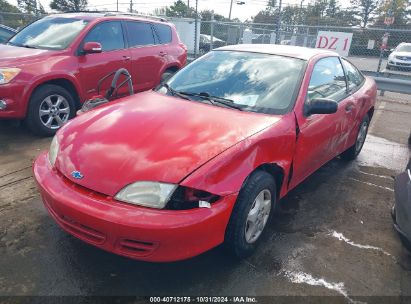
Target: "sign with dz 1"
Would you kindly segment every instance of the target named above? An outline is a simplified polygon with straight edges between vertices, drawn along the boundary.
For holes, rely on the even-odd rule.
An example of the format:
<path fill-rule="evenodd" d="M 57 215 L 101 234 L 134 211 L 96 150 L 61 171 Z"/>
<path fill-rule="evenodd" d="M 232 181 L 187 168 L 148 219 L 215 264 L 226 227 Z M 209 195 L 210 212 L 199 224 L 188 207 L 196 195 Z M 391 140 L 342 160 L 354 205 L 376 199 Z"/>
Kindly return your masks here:
<path fill-rule="evenodd" d="M 317 37 L 316 48 L 329 50 L 337 52 L 340 56 L 348 56 L 351 44 L 353 33 L 339 32 L 319 31 Z"/>

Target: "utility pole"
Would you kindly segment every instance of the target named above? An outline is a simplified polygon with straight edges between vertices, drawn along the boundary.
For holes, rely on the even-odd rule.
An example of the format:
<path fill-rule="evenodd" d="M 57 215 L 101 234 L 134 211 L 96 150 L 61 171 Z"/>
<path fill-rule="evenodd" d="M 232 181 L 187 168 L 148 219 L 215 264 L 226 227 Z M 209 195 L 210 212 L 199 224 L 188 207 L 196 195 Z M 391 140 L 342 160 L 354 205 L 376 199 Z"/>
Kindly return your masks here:
<path fill-rule="evenodd" d="M 195 27 L 194 44 L 194 56 L 196 59 L 197 55 L 197 48 L 198 32 L 197 34 L 198 28 L 198 0 L 196 0 L 195 11 Z"/>
<path fill-rule="evenodd" d="M 229 14 L 229 22 L 231 19 L 232 8 L 233 4 L 233 0 L 231 0 Z"/>
<path fill-rule="evenodd" d="M 279 38 L 280 38 L 279 36 L 281 24 L 281 16 L 282 4 L 282 0 L 279 0 L 279 7 L 278 18 L 276 28 L 276 44 L 280 43 L 279 42 Z"/>
<path fill-rule="evenodd" d="M 187 18 L 189 16 L 190 8 L 190 0 L 187 0 L 187 13 L 186 11 Z"/>
<path fill-rule="evenodd" d="M 133 0 L 130 0 L 130 13 L 134 12 L 133 11 Z"/>
<path fill-rule="evenodd" d="M 387 46 L 389 36 L 389 32 L 388 30 L 390 26 L 390 23 L 387 22 L 385 28 L 386 26 L 386 32 L 382 38 L 382 41 L 380 51 L 380 56 L 378 65 L 377 70 L 377 75 L 379 75 L 385 50 L 385 49 Z M 396 0 L 391 0 L 391 4 L 386 17 L 393 17 L 394 13 L 396 9 L 396 4 L 397 6 Z M 381 91 L 381 95 L 382 97 L 384 93 L 383 92 L 385 91 Z"/>
<path fill-rule="evenodd" d="M 117 13 L 119 10 L 119 4 L 118 0 L 117 1 Z"/>
<path fill-rule="evenodd" d="M 301 0 L 300 5 L 299 20 L 300 18 L 299 22 L 300 24 L 304 23 L 302 21 L 303 18 L 302 17 L 303 13 L 302 15 L 303 9 L 303 4 L 304 0 Z"/>

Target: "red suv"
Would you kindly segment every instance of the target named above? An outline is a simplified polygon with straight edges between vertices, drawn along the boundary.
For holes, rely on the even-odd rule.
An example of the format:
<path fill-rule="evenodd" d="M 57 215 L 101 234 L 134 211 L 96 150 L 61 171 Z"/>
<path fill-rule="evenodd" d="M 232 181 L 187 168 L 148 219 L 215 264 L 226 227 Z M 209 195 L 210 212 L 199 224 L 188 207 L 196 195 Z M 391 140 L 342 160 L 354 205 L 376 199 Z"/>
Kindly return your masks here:
<path fill-rule="evenodd" d="M 39 135 L 52 135 L 69 119 L 75 115 L 75 110 L 86 100 L 91 98 L 97 94 L 98 80 L 120 68 L 126 68 L 131 74 L 135 91 L 149 90 L 186 64 L 187 48 L 180 40 L 173 24 L 150 18 L 111 14 L 65 14 L 49 16 L 35 22 L 25 28 L 17 34 L 5 45 L 0 45 L 0 118 L 25 119 L 30 129 Z M 110 80 L 102 83 L 102 95 L 110 87 Z"/>

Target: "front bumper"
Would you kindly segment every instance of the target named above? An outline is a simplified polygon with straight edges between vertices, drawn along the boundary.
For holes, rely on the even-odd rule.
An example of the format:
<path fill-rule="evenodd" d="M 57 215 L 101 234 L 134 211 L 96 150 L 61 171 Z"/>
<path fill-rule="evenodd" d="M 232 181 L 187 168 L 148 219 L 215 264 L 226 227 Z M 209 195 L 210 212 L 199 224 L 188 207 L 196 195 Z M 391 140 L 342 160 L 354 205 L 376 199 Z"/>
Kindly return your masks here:
<path fill-rule="evenodd" d="M 237 194 L 227 196 L 214 203 L 210 209 L 202 208 L 180 211 L 151 209 L 118 202 L 112 198 L 87 189 L 71 182 L 50 166 L 46 152 L 38 157 L 33 166 L 34 177 L 38 184 L 44 204 L 55 221 L 66 231 L 76 237 L 88 243 L 110 252 L 140 260 L 156 262 L 176 261 L 189 258 L 200 254 L 220 244 L 224 241 L 225 232 Z"/>
<path fill-rule="evenodd" d="M 411 68 L 411 61 L 400 60 L 395 58 L 393 59 L 389 59 L 387 63 L 387 66 L 391 68 L 392 67 L 402 68 L 406 69 Z"/>
<path fill-rule="evenodd" d="M 1 103 L 0 110 L 0 118 L 14 118 L 21 119 L 25 117 L 27 105 L 23 96 L 25 95 L 25 86 L 19 83 L 12 82 L 8 84 L 0 85 L 0 99 Z"/>

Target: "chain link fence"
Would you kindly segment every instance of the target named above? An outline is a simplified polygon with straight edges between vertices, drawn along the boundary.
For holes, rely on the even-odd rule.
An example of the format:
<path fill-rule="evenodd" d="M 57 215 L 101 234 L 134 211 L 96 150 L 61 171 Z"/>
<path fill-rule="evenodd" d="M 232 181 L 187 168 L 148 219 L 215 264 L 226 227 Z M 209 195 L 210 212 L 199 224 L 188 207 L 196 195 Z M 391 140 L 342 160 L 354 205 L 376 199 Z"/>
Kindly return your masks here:
<path fill-rule="evenodd" d="M 2 24 L 7 26 L 18 30 L 35 21 L 43 17 L 43 15 L 38 15 L 19 13 L 4 12 L 0 12 L 0 24 Z"/>
<path fill-rule="evenodd" d="M 411 42 L 411 29 L 373 28 L 338 27 L 336 26 L 316 26 L 294 25 L 283 24 L 278 29 L 277 25 L 250 23 L 235 23 L 211 21 L 201 21 L 199 43 L 199 50 L 195 57 L 204 54 L 212 49 L 226 45 L 240 44 L 244 43 L 261 44 L 277 44 L 301 46 L 315 48 L 319 31 L 352 33 L 352 37 L 351 46 L 347 57 L 362 70 L 375 72 L 378 70 L 380 54 L 382 56 L 382 62 L 380 70 L 385 70 L 387 58 L 391 50 L 403 42 Z M 386 50 L 381 53 L 382 38 L 388 32 L 388 42 L 384 49 Z"/>
<path fill-rule="evenodd" d="M 246 43 L 259 44 L 277 44 L 301 46 L 315 48 L 319 31 L 352 33 L 352 40 L 348 55 L 348 58 L 362 70 L 365 71 L 375 72 L 379 70 L 380 55 L 382 58 L 380 70 L 382 71 L 386 68 L 387 58 L 390 53 L 389 50 L 393 49 L 399 44 L 403 42 L 411 42 L 411 29 L 397 28 L 373 28 L 345 27 L 322 25 L 313 26 L 299 25 L 290 25 L 282 23 L 280 27 L 275 24 L 253 23 L 245 23 L 210 21 L 198 21 L 198 35 L 189 35 L 191 38 L 186 43 L 192 45 L 190 57 L 193 59 L 210 51 L 221 46 Z M 18 13 L 0 12 L 0 23 L 16 29 L 20 29 L 43 16 L 39 14 L 38 15 Z M 388 32 L 388 42 L 385 47 L 386 51 L 381 52 L 382 37 Z M 182 18 L 171 18 L 170 21 L 177 24 L 179 20 L 186 23 L 187 19 Z M 404 72 L 400 71 L 397 73 L 404 73 L 411 76 L 411 72 Z M 194 18 L 190 22 L 195 23 Z M 197 45 L 196 51 L 193 45 Z"/>

